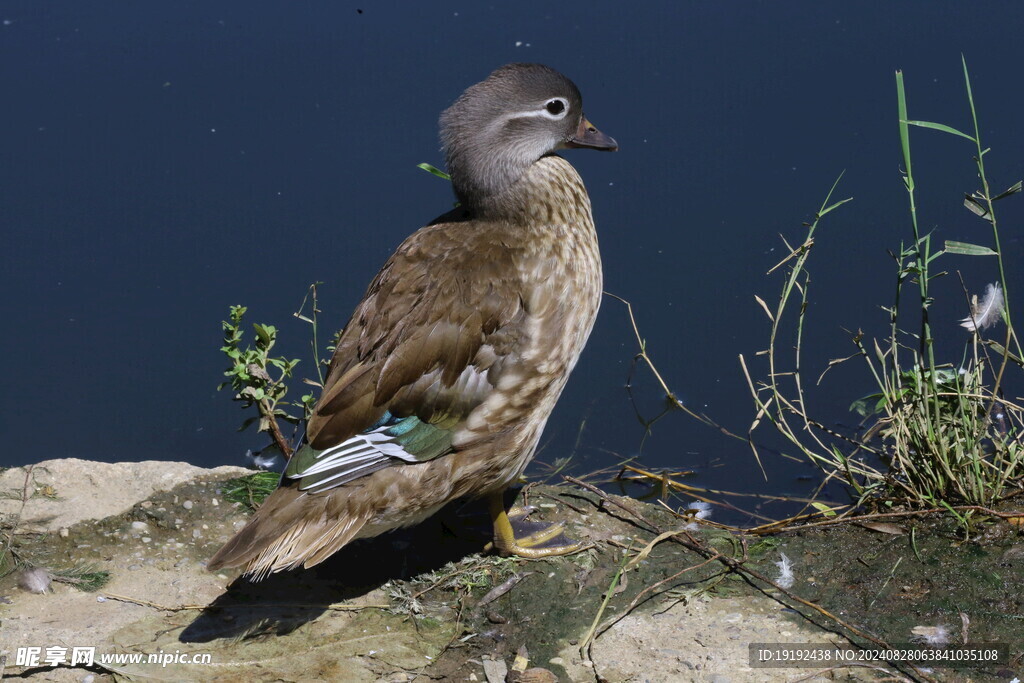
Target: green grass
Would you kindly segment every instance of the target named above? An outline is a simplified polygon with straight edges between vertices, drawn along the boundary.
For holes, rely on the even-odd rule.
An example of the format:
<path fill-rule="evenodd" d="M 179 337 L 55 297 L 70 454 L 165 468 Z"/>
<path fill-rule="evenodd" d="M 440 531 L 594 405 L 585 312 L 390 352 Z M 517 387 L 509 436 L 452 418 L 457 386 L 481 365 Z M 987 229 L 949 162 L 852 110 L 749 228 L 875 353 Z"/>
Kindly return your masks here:
<path fill-rule="evenodd" d="M 68 569 L 52 572 L 52 577 L 54 581 L 65 583 L 85 592 L 94 592 L 106 586 L 110 579 L 110 573 L 90 566 L 77 566 Z"/>
<path fill-rule="evenodd" d="M 860 503 L 876 500 L 950 509 L 950 505 L 992 505 L 1020 487 L 1024 475 L 1024 407 L 1005 397 L 1005 382 L 1011 372 L 1020 377 L 1023 356 L 1012 322 L 1009 290 L 999 234 L 996 203 L 1021 191 L 1021 182 L 993 195 L 984 162 L 989 150 L 983 146 L 968 70 L 964 61 L 963 73 L 973 133 L 969 134 L 943 124 L 909 119 L 903 73 L 896 72 L 899 135 L 903 166 L 901 179 L 907 193 L 911 241 L 892 254 L 897 268 L 893 304 L 883 308 L 888 314 L 888 337 L 868 340 L 860 331 L 853 337 L 853 355 L 830 362 L 830 366 L 860 358 L 878 390 L 851 406 L 869 421 L 863 437 L 842 436 L 824 427 L 811 416 L 807 403 L 801 356 L 810 281 L 807 265 L 821 218 L 848 200 L 831 202 L 837 179 L 797 247 L 786 245 L 790 254 L 775 268 L 784 270 L 781 294 L 774 310 L 758 298 L 772 324 L 767 351 L 768 377 L 755 383 L 745 361 L 741 358 L 758 411 L 750 431 L 770 423 L 797 449 L 797 457 L 811 460 L 831 478 L 845 482 L 857 494 Z M 912 128 L 934 129 L 969 141 L 981 188 L 965 195 L 965 206 L 974 216 L 988 224 L 991 236 L 989 245 L 946 242 L 940 250 L 919 227 L 915 177 L 911 149 Z M 965 310 L 965 323 L 976 328 L 956 331 L 968 337 L 961 356 L 941 362 L 938 358 L 930 313 L 934 304 L 932 283 L 947 272 L 937 270 L 938 263 L 961 257 L 996 258 L 992 280 L 1001 287 L 1002 299 L 984 297 Z M 986 337 L 989 325 L 1000 331 L 998 340 Z M 985 302 L 995 302 L 982 321 Z M 794 356 L 784 355 L 782 348 L 794 348 Z"/>
<path fill-rule="evenodd" d="M 273 472 L 259 472 L 254 474 L 226 481 L 221 488 L 225 499 L 231 502 L 239 503 L 251 510 L 255 510 L 278 486 L 280 479 L 280 474 Z"/>

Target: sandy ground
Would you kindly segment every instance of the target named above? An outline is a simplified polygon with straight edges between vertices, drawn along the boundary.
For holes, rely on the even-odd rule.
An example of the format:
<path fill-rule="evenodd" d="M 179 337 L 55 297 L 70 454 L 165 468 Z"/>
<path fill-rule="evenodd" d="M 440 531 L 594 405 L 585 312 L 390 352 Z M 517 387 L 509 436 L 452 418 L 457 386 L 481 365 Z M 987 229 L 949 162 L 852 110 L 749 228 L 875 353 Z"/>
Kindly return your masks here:
<path fill-rule="evenodd" d="M 237 468 L 199 469 L 183 463 L 96 463 L 60 459 L 35 466 L 25 489 L 26 469 L 18 468 L 0 474 L 0 511 L 9 525 L 21 510 L 14 546 L 20 557 L 54 573 L 85 566 L 111 572 L 110 584 L 91 594 L 57 581 L 49 591 L 36 595 L 17 587 L 17 571 L 0 580 L 0 654 L 7 656 L 4 674 L 40 680 L 97 682 L 119 674 L 147 680 L 519 681 L 716 681 L 875 680 L 878 670 L 751 669 L 747 661 L 750 642 L 821 643 L 837 638 L 713 563 L 670 580 L 627 613 L 626 607 L 646 588 L 702 561 L 671 543 L 662 543 L 620 583 L 602 614 L 602 626 L 585 662 L 578 645 L 597 615 L 627 545 L 639 549 L 652 537 L 578 493 L 543 488 L 530 502 L 540 503 L 539 517 L 559 515 L 573 536 L 594 542 L 595 548 L 576 556 L 541 561 L 503 560 L 478 554 L 486 533 L 459 539 L 447 531 L 463 523 L 452 520 L 346 549 L 316 569 L 277 575 L 257 585 L 237 578 L 236 572 L 207 573 L 204 562 L 247 518 L 247 509 L 224 498 L 223 482 L 246 472 Z M 165 654 L 163 663 L 110 662 L 89 667 L 44 662 L 47 648 L 94 647 L 97 655 Z M 17 666 L 18 649 L 42 647 L 38 665 Z M 510 591 L 490 601 L 484 594 L 512 576 L 521 579 Z M 658 508 L 643 506 L 646 513 L 670 525 L 674 519 Z M 192 663 L 184 657 L 210 655 L 210 663 Z M 770 568 L 777 557 L 766 555 L 761 564 Z"/>

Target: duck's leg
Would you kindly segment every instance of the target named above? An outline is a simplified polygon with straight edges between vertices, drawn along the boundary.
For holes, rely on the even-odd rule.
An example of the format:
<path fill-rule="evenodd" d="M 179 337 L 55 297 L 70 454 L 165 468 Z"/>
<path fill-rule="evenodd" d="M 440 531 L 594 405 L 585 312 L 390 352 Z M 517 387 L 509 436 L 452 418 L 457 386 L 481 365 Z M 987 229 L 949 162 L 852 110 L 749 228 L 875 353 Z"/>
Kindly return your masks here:
<path fill-rule="evenodd" d="M 512 555 L 532 559 L 569 554 L 585 549 L 586 544 L 572 541 L 564 536 L 564 527 L 561 523 L 544 524 L 526 521 L 525 517 L 530 511 L 516 513 L 514 508 L 511 515 L 505 510 L 503 492 L 496 492 L 488 495 L 489 507 L 494 529 L 493 547 L 502 555 Z"/>

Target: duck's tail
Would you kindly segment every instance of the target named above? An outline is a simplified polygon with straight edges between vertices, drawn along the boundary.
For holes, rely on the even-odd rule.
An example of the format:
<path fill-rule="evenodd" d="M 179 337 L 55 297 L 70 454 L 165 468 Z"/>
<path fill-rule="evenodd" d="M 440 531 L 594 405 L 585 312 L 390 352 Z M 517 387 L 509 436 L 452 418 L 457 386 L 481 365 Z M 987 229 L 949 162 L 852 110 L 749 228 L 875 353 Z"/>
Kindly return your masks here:
<path fill-rule="evenodd" d="M 245 566 L 245 573 L 253 580 L 259 580 L 272 573 L 302 567 L 308 568 L 320 563 L 356 537 L 373 514 L 369 509 L 361 513 L 351 510 L 344 496 L 307 494 L 294 487 L 286 487 L 275 490 L 254 514 L 250 521 L 211 558 L 206 567 L 212 571 L 225 567 Z"/>

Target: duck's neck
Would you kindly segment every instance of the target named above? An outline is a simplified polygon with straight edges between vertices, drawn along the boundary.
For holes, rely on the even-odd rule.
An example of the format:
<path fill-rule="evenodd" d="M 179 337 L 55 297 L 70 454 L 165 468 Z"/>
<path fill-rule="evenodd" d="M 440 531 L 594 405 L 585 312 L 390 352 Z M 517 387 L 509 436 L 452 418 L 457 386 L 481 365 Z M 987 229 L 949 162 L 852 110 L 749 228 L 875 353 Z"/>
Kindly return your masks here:
<path fill-rule="evenodd" d="M 581 178 L 572 165 L 560 156 L 552 154 L 541 158 L 528 166 L 512 182 L 489 193 L 468 194 L 457 192 L 461 201 L 474 218 L 485 220 L 498 220 L 514 224 L 528 225 L 592 223 L 590 201 Z"/>

